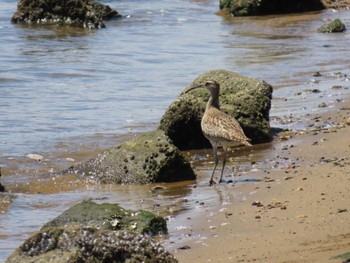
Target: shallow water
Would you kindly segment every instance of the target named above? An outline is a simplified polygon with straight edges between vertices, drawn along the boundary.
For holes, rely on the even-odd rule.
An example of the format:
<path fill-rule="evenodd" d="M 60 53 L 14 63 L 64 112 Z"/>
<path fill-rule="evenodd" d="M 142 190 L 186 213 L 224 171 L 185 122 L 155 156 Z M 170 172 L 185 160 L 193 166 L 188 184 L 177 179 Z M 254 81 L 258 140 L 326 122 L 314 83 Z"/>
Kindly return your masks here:
<path fill-rule="evenodd" d="M 176 96 L 200 74 L 211 69 L 226 69 L 267 81 L 275 87 L 271 116 L 272 126 L 303 129 L 306 114 L 336 107 L 337 101 L 348 94 L 350 85 L 347 78 L 350 61 L 349 33 L 339 34 L 320 34 L 315 31 L 324 22 L 339 17 L 350 28 L 349 11 L 334 12 L 330 10 L 306 14 L 244 18 L 233 18 L 216 15 L 219 2 L 210 0 L 206 1 L 108 1 L 109 5 L 120 12 L 125 18 L 108 22 L 105 30 L 91 31 L 53 27 L 36 27 L 13 25 L 9 21 L 16 8 L 16 0 L 0 0 L 0 164 L 3 169 L 2 183 L 17 196 L 7 211 L 0 215 L 0 260 L 4 260 L 28 235 L 72 205 L 86 198 L 92 198 L 98 201 L 118 202 L 128 207 L 150 209 L 170 218 L 170 237 L 176 238 L 176 225 L 191 212 L 222 203 L 222 195 L 216 190 L 206 187 L 208 171 L 195 182 L 168 185 L 160 193 L 152 191 L 152 186 L 135 187 L 129 186 L 92 186 L 88 183 L 71 178 L 56 178 L 53 173 L 69 166 L 74 161 L 83 161 L 104 149 L 138 133 L 156 127 L 163 113 Z M 243 171 L 238 183 L 244 183 L 245 170 L 252 170 L 250 153 L 244 153 L 238 160 Z M 263 166 L 270 149 L 253 148 L 254 161 Z M 44 160 L 37 162 L 25 157 L 31 153 L 43 154 Z M 224 198 L 242 198 L 237 187 Z M 312 77 L 315 71 L 321 71 L 322 77 Z M 325 102 L 329 107 L 319 108 L 320 102 Z M 339 89 L 331 89 L 333 85 L 343 86 Z M 309 92 L 317 88 L 319 93 Z"/>

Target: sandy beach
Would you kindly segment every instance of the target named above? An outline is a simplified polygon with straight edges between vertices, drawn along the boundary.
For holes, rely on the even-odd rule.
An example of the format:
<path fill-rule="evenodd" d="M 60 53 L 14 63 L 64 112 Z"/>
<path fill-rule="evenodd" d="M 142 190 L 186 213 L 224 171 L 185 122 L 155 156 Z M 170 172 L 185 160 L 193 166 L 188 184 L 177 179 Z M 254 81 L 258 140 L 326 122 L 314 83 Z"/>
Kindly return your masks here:
<path fill-rule="evenodd" d="M 250 194 L 238 202 L 224 203 L 220 206 L 200 213 L 190 227 L 188 233 L 197 234 L 207 238 L 192 240 L 184 238 L 184 245 L 173 252 L 180 262 L 345 262 L 346 259 L 337 256 L 350 252 L 350 201 L 350 192 L 349 188 L 350 178 L 350 142 L 349 138 L 350 130 L 350 100 L 348 99 L 339 104 L 339 110 L 333 110 L 325 114 L 311 117 L 310 130 L 301 132 L 284 132 L 277 134 L 272 145 L 278 160 L 287 160 L 284 164 L 277 167 L 273 165 L 258 175 L 263 182 L 239 185 L 239 190 Z M 226 186 L 226 191 L 237 191 L 238 188 Z M 217 185 L 213 187 L 223 187 Z"/>

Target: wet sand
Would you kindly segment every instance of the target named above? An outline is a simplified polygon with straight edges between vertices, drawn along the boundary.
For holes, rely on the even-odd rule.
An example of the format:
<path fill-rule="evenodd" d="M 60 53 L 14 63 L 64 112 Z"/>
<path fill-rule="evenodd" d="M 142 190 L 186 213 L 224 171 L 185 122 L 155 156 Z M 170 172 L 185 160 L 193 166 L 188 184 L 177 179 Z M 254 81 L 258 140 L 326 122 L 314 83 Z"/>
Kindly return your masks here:
<path fill-rule="evenodd" d="M 343 262 L 344 260 L 334 257 L 341 254 L 350 252 L 350 149 L 350 98 L 340 104 L 340 109 L 321 115 L 311 117 L 312 123 L 308 132 L 287 132 L 279 133 L 274 140 L 275 156 L 281 160 L 287 160 L 286 164 L 277 168 L 274 164 L 258 175 L 263 182 L 246 184 L 234 187 L 225 185 L 226 191 L 242 191 L 250 194 L 238 202 L 224 202 L 219 206 L 201 212 L 194 218 L 188 220 L 189 227 L 184 235 L 182 242 L 173 252 L 180 262 Z M 201 238 L 193 239 L 194 234 Z M 332 127 L 327 128 L 331 122 Z"/>

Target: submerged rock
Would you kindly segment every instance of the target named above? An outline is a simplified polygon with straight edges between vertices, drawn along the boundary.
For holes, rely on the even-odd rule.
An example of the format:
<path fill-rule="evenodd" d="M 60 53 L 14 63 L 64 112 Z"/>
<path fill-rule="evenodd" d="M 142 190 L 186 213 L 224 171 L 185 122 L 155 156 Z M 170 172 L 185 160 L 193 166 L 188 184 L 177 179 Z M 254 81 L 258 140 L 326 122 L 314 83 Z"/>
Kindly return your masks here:
<path fill-rule="evenodd" d="M 344 23 L 339 19 L 336 19 L 332 21 L 331 22 L 324 25 L 319 28 L 318 27 L 318 32 L 325 33 L 337 33 L 346 31 L 346 27 Z"/>
<path fill-rule="evenodd" d="M 12 18 L 12 23 L 52 24 L 55 24 L 73 26 L 95 29 L 105 27 L 103 20 L 118 17 L 120 17 L 119 13 L 115 10 L 111 9 L 108 5 L 104 5 L 93 0 L 19 0 L 17 10 Z"/>
<path fill-rule="evenodd" d="M 203 84 L 209 79 L 217 80 L 220 84 L 220 104 L 223 111 L 236 118 L 241 125 L 246 135 L 254 142 L 265 142 L 271 139 L 270 135 L 269 114 L 271 105 L 272 91 L 272 86 L 265 82 L 243 76 L 236 73 L 223 70 L 214 70 L 205 73 L 196 78 L 184 91 L 194 86 Z M 164 130 L 177 147 L 181 149 L 189 149 L 210 147 L 209 141 L 204 136 L 201 130 L 200 124 L 202 116 L 204 112 L 206 103 L 209 98 L 209 92 L 203 89 L 198 89 L 185 94 L 184 92 L 169 106 L 162 118 L 160 124 L 160 129 Z"/>
<path fill-rule="evenodd" d="M 48 262 L 55 263 L 74 263 L 83 262 L 87 263 L 112 262 L 177 262 L 177 260 L 159 244 L 147 236 L 137 234 L 127 231 L 112 231 L 88 227 L 74 226 L 73 225 L 61 227 L 49 227 L 42 230 L 26 240 L 6 261 L 8 263 L 30 263 L 34 262 L 39 263 L 44 263 Z"/>
<path fill-rule="evenodd" d="M 86 176 L 91 176 L 96 180 L 103 183 L 140 184 L 163 182 L 170 182 L 195 179 L 195 175 L 188 161 L 183 157 L 178 148 L 174 146 L 168 137 L 161 130 L 157 130 L 143 134 L 124 143 L 116 147 L 108 149 L 92 159 L 69 169 L 69 172 L 84 174 Z"/>
<path fill-rule="evenodd" d="M 165 219 L 150 212 L 143 210 L 134 211 L 125 209 L 116 204 L 112 204 L 108 203 L 98 204 L 88 200 L 86 200 L 70 208 L 54 219 L 43 226 L 42 230 L 52 227 L 61 227 L 69 225 L 91 226 L 95 228 L 110 230 L 125 230 L 134 232 L 140 234 L 156 235 L 161 234 L 167 234 L 167 227 Z"/>
<path fill-rule="evenodd" d="M 321 10 L 325 8 L 321 0 L 220 0 L 220 9 L 224 9 L 229 10 L 230 13 L 235 16 L 241 16 L 264 15 L 273 14 L 290 13 L 303 12 Z"/>

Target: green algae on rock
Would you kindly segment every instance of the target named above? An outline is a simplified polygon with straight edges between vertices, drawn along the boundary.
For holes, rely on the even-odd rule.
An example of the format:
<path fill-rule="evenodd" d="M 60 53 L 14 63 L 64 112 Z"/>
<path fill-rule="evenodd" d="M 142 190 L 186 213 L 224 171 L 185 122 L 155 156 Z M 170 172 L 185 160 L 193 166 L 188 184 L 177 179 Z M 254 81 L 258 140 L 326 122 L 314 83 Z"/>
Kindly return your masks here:
<path fill-rule="evenodd" d="M 86 200 L 70 208 L 54 219 L 44 225 L 42 229 L 43 230 L 49 227 L 54 227 L 63 226 L 71 224 L 72 225 L 91 226 L 97 228 L 113 230 L 125 230 L 134 232 L 140 234 L 156 235 L 161 234 L 167 234 L 167 227 L 165 219 L 148 211 L 142 210 L 134 211 L 125 209 L 116 204 L 105 203 L 101 204 L 94 203 L 90 200 Z"/>
<path fill-rule="evenodd" d="M 148 132 L 129 140 L 118 146 L 108 149 L 101 153 L 96 157 L 86 162 L 71 168 L 67 171 L 94 177 L 93 178 L 98 181 L 104 183 L 137 184 L 142 184 L 162 182 L 171 182 L 195 179 L 195 175 L 189 163 L 180 152 L 178 148 L 174 146 L 168 137 L 160 130 L 155 131 Z"/>
<path fill-rule="evenodd" d="M 321 10 L 325 8 L 321 0 L 220 0 L 220 9 L 224 9 L 229 11 L 232 15 L 237 16 L 242 16 L 265 15 L 272 14 L 291 13 L 312 11 Z"/>
<path fill-rule="evenodd" d="M 321 26 L 322 27 L 318 28 L 318 32 L 325 33 L 338 33 L 346 31 L 346 27 L 344 23 L 339 19 L 335 19 L 329 23 L 326 24 Z"/>
<path fill-rule="evenodd" d="M 206 103 L 209 98 L 209 93 L 205 90 L 195 90 L 186 94 L 183 92 L 192 87 L 203 84 L 209 79 L 213 79 L 220 83 L 220 99 L 221 109 L 228 114 L 236 118 L 241 125 L 245 133 L 254 143 L 259 142 L 265 142 L 271 139 L 270 132 L 269 117 L 269 113 L 271 106 L 272 90 L 272 86 L 263 81 L 259 81 L 236 73 L 224 70 L 212 70 L 201 75 L 194 80 L 167 109 L 160 122 L 160 127 L 179 149 L 189 149 L 210 147 L 210 143 L 204 136 L 201 130 L 200 124 L 202 116 L 204 112 Z"/>
<path fill-rule="evenodd" d="M 149 237 L 128 231 L 114 231 L 102 229 L 98 229 L 94 227 L 85 227 L 74 225 L 57 227 L 47 227 L 26 240 L 6 261 L 6 263 L 30 263 L 34 262 L 39 263 L 44 263 L 48 262 L 55 263 L 76 263 L 80 262 L 91 263 L 114 262 L 167 262 L 172 263 L 178 261 L 159 244 Z"/>
<path fill-rule="evenodd" d="M 93 0 L 19 0 L 17 10 L 13 16 L 11 21 L 14 23 L 43 24 L 54 24 L 72 26 L 93 29 L 101 28 L 105 27 L 103 20 L 118 17 L 121 15 L 115 10 L 111 9 L 108 5 L 104 5 Z"/>

